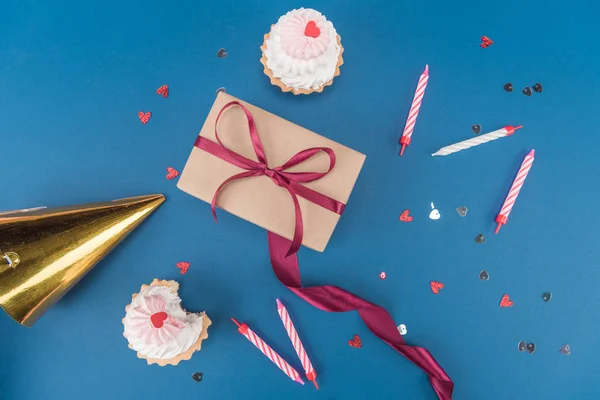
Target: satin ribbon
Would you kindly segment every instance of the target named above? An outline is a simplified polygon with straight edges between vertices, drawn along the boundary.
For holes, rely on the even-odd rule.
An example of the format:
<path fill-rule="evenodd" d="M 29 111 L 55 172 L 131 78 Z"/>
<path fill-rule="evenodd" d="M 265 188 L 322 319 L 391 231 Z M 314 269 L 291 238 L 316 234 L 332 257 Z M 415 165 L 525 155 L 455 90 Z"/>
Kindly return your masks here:
<path fill-rule="evenodd" d="M 331 149 L 320 147 L 307 149 L 296 154 L 280 167 L 268 168 L 266 157 L 252 115 L 248 109 L 236 100 L 226 104 L 218 114 L 215 124 L 215 134 L 218 144 L 200 136 L 196 139 L 195 146 L 237 166 L 246 170 L 227 179 L 219 186 L 214 195 L 211 204 L 213 215 L 216 219 L 216 206 L 218 195 L 226 185 L 237 179 L 266 175 L 276 184 L 289 192 L 293 200 L 295 212 L 295 227 L 292 241 L 268 231 L 269 252 L 274 273 L 281 282 L 293 292 L 315 307 L 328 312 L 338 312 L 357 311 L 369 329 L 379 338 L 427 373 L 432 386 L 440 400 L 451 400 L 454 383 L 426 348 L 406 345 L 403 338 L 398 331 L 390 314 L 383 308 L 367 301 L 343 289 L 331 285 L 307 287 L 302 287 L 297 252 L 302 242 L 303 224 L 297 195 L 331 211 L 342 214 L 346 205 L 299 184 L 317 180 L 329 173 L 335 165 L 335 154 Z M 234 105 L 241 107 L 247 117 L 250 136 L 258 161 L 248 159 L 228 149 L 222 144 L 217 131 L 218 121 L 225 110 Z M 321 151 L 329 155 L 330 163 L 328 170 L 324 172 L 286 172 L 285 170 L 305 161 Z"/>
<path fill-rule="evenodd" d="M 428 350 L 422 347 L 406 345 L 389 313 L 383 308 L 367 301 L 341 288 L 329 285 L 306 287 L 302 287 L 297 254 L 288 256 L 284 254 L 290 240 L 268 231 L 269 250 L 272 266 L 275 274 L 280 281 L 294 293 L 318 309 L 330 312 L 338 312 L 357 311 L 370 331 L 406 358 L 411 361 L 428 374 L 431 385 L 440 400 L 451 400 L 454 385 L 451 379 L 437 362 Z"/>

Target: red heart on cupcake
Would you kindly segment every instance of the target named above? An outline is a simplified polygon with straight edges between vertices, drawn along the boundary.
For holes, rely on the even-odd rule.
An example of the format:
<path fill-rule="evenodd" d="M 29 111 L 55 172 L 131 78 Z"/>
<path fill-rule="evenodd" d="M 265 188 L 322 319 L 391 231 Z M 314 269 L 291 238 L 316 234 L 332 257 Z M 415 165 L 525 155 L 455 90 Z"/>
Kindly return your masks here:
<path fill-rule="evenodd" d="M 317 26 L 315 22 L 315 21 L 310 20 L 306 25 L 304 33 L 305 35 L 310 37 L 317 38 L 320 36 L 320 30 Z"/>
<path fill-rule="evenodd" d="M 162 328 L 163 325 L 165 320 L 167 319 L 168 315 L 166 312 L 159 312 L 151 315 L 151 319 L 150 317 L 152 323 L 155 328 Z"/>
<path fill-rule="evenodd" d="M 151 116 L 151 112 L 145 112 L 141 111 L 139 112 L 138 113 L 138 117 L 143 124 L 146 124 L 149 120 Z"/>
<path fill-rule="evenodd" d="M 400 221 L 405 222 L 409 222 L 413 221 L 413 217 L 409 215 L 410 213 L 411 212 L 407 209 L 401 213 L 401 214 L 399 218 Z"/>
<path fill-rule="evenodd" d="M 358 334 L 355 334 L 353 338 L 354 339 L 349 340 L 348 343 L 351 347 L 357 348 L 361 348 L 362 347 L 362 343 L 360 338 Z"/>
<path fill-rule="evenodd" d="M 435 294 L 439 294 L 440 289 L 442 289 L 444 288 L 444 284 L 440 282 L 435 281 L 431 281 L 430 283 L 431 291 Z"/>
<path fill-rule="evenodd" d="M 509 295 L 506 294 L 502 296 L 500 304 L 500 307 L 511 307 L 515 304 L 514 303 L 511 299 L 510 301 Z"/>

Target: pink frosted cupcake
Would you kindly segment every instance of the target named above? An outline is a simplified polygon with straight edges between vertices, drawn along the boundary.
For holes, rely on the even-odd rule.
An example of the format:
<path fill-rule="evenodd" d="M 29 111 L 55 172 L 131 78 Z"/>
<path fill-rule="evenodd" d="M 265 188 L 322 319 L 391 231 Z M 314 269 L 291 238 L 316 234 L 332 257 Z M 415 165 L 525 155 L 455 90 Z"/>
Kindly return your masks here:
<path fill-rule="evenodd" d="M 271 83 L 279 87 L 285 92 L 291 91 L 295 94 L 309 94 L 313 92 L 321 92 L 325 86 L 331 85 L 334 77 L 340 74 L 340 67 L 343 63 L 341 40 L 331 22 L 326 19 L 324 15 L 315 10 L 300 8 L 289 12 L 280 18 L 276 24 L 271 27 L 271 31 L 264 36 L 264 42 L 261 48 L 263 52 L 261 62 L 264 66 L 264 73 L 271 78 Z"/>
<path fill-rule="evenodd" d="M 122 320 L 124 327 L 124 335 L 128 340 L 130 348 L 136 351 L 139 358 L 146 359 L 149 364 L 168 365 L 176 365 L 182 360 L 189 360 L 194 352 L 200 350 L 202 341 L 208 337 L 207 330 L 212 323 L 205 313 L 189 313 L 181 308 L 181 300 L 177 293 L 180 284 L 174 281 L 161 281 L 156 279 L 149 285 L 143 285 L 139 293 L 132 295 L 132 303 L 126 307 L 126 317 Z"/>

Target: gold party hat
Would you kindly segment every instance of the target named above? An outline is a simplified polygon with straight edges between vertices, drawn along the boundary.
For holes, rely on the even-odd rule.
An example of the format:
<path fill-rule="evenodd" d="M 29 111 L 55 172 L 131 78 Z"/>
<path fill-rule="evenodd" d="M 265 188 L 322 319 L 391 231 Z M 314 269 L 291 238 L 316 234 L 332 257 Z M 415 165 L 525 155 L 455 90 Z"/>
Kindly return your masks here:
<path fill-rule="evenodd" d="M 57 208 L 39 208 L 8 212 L 0 214 L 0 306 L 18 322 L 26 326 L 32 326 L 35 321 L 70 289 L 126 236 L 132 231 L 165 200 L 164 195 L 157 194 L 116 200 L 107 202 Z"/>

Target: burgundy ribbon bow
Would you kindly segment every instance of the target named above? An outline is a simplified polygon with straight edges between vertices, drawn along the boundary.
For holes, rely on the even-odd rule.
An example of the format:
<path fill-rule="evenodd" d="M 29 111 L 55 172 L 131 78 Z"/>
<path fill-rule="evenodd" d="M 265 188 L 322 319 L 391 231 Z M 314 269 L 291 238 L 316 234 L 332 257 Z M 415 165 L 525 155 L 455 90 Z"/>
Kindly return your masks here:
<path fill-rule="evenodd" d="M 244 105 L 237 101 L 231 101 L 222 108 L 215 121 L 215 136 L 218 144 L 201 136 L 197 137 L 195 146 L 247 171 L 227 178 L 216 190 L 211 203 L 211 207 L 215 220 L 217 219 L 216 210 L 217 197 L 223 188 L 234 180 L 266 175 L 277 185 L 287 190 L 292 197 L 295 213 L 295 228 L 292 242 L 287 252 L 287 256 L 296 253 L 302 244 L 303 232 L 302 214 L 298 200 L 298 196 L 338 214 L 342 214 L 346 205 L 300 184 L 318 180 L 325 176 L 334 168 L 336 159 L 332 149 L 323 147 L 310 148 L 297 153 L 281 166 L 273 168 L 269 168 L 263 146 L 260 140 L 252 114 Z M 224 111 L 235 105 L 239 106 L 246 114 L 251 141 L 258 161 L 249 159 L 226 148 L 220 140 L 217 128 L 219 120 Z M 290 168 L 298 165 L 314 156 L 320 152 L 325 152 L 329 157 L 329 168 L 324 172 L 285 172 Z"/>
<path fill-rule="evenodd" d="M 433 388 L 440 400 L 451 400 L 454 385 L 452 381 L 428 350 L 422 347 L 406 345 L 403 338 L 398 331 L 390 314 L 383 308 L 367 301 L 341 288 L 329 285 L 321 286 L 303 287 L 301 283 L 298 259 L 296 254 L 302 242 L 302 219 L 297 196 L 302 197 L 331 211 L 342 215 L 345 208 L 344 204 L 303 186 L 299 183 L 310 182 L 321 178 L 331 171 L 335 164 L 335 154 L 330 148 L 312 148 L 299 152 L 283 165 L 276 168 L 269 168 L 264 151 L 257 132 L 253 117 L 248 109 L 236 100 L 226 104 L 218 114 L 215 125 L 215 134 L 218 144 L 200 136 L 196 139 L 195 146 L 237 166 L 246 170 L 225 180 L 216 191 L 212 200 L 211 207 L 216 220 L 216 199 L 223 187 L 234 180 L 255 176 L 268 175 L 275 184 L 286 189 L 290 194 L 294 202 L 296 223 L 292 241 L 268 231 L 269 251 L 274 272 L 280 281 L 293 292 L 315 307 L 328 312 L 344 312 L 356 310 L 367 326 L 375 335 L 426 372 Z M 222 112 L 234 105 L 240 106 L 246 114 L 252 142 L 258 161 L 248 159 L 226 148 L 218 138 L 217 125 Z M 329 169 L 325 172 L 285 172 L 286 169 L 299 164 L 321 151 L 325 152 L 329 157 L 330 161 Z"/>

